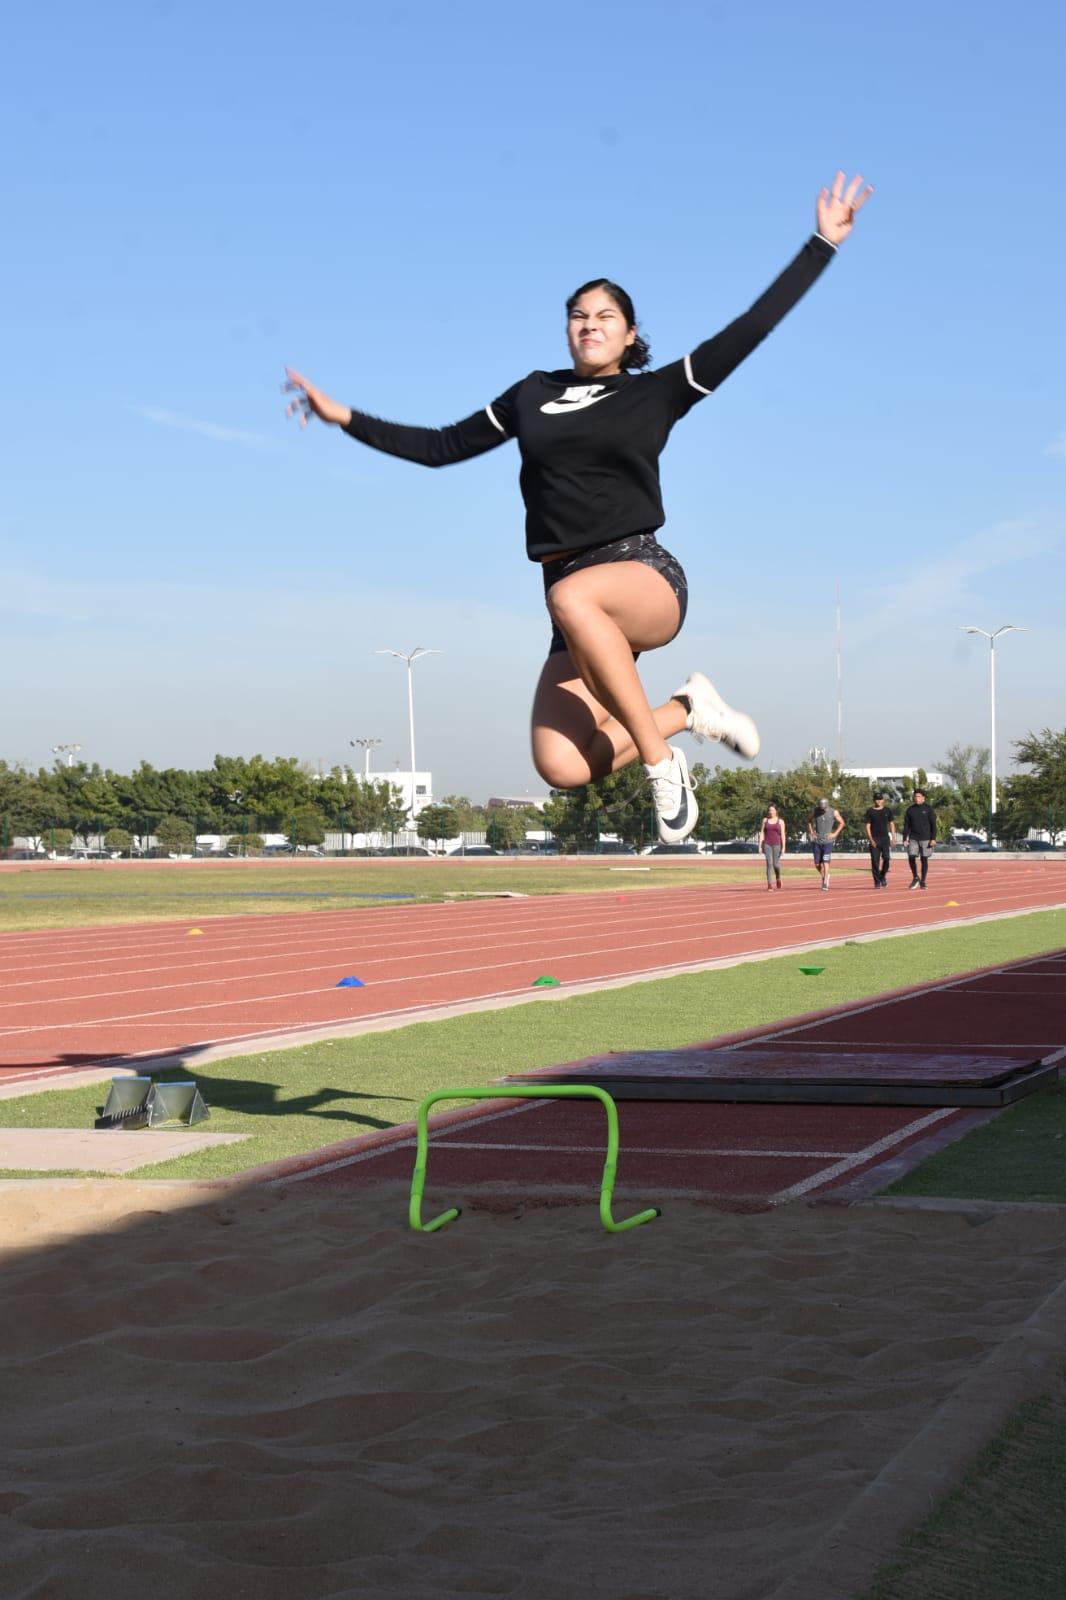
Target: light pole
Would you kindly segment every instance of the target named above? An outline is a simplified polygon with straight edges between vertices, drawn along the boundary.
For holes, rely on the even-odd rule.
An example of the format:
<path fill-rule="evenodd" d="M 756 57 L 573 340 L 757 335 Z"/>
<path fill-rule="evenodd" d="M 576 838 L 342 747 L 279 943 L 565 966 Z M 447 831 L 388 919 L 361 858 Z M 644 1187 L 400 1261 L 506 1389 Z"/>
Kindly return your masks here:
<path fill-rule="evenodd" d="M 995 678 L 995 641 L 1002 634 L 1012 631 L 1029 631 L 1012 625 L 1005 625 L 992 632 L 968 624 L 959 630 L 972 634 L 977 634 L 988 638 L 990 645 L 990 703 L 991 707 L 990 812 L 990 835 L 994 835 L 994 826 L 997 807 L 996 723 Z M 989 842 L 993 843 L 991 836 Z"/>
<path fill-rule="evenodd" d="M 382 741 L 377 738 L 357 738 L 349 741 L 351 748 L 362 747 L 365 753 L 364 778 L 369 778 L 370 768 L 371 749 L 380 745 Z"/>
<path fill-rule="evenodd" d="M 238 788 L 228 794 L 228 798 L 232 806 L 238 810 L 241 821 L 241 838 L 238 843 L 238 854 L 242 859 L 247 856 L 246 833 L 246 818 L 241 808 L 241 803 L 243 799 L 243 791 Z M 221 837 L 220 839 L 220 851 L 221 849 Z"/>
<path fill-rule="evenodd" d="M 51 747 L 53 753 L 59 755 L 66 754 L 68 768 L 72 766 L 73 762 L 74 753 L 80 752 L 81 746 L 77 743 L 64 743 Z"/>
<path fill-rule="evenodd" d="M 379 649 L 374 653 L 391 655 L 407 662 L 411 783 L 410 800 L 410 814 L 413 819 L 415 813 L 415 747 L 413 701 L 413 677 L 412 672 L 413 662 L 420 657 L 432 654 L 443 653 L 439 650 L 417 647 L 414 651 L 408 654 L 389 649 Z"/>

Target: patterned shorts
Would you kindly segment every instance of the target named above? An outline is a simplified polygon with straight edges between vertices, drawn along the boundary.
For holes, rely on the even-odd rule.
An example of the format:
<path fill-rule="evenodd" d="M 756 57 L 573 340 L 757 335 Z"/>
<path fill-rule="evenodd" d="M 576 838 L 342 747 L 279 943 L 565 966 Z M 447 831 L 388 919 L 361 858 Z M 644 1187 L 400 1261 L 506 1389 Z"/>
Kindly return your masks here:
<path fill-rule="evenodd" d="M 685 619 L 688 601 L 687 581 L 681 565 L 673 555 L 659 545 L 654 532 L 642 532 L 608 543 L 600 545 L 542 564 L 545 597 L 557 581 L 592 566 L 616 562 L 635 561 L 651 567 L 663 575 L 677 598 L 680 611 L 679 630 Z M 565 639 L 557 626 L 553 626 L 549 655 L 568 649 Z"/>

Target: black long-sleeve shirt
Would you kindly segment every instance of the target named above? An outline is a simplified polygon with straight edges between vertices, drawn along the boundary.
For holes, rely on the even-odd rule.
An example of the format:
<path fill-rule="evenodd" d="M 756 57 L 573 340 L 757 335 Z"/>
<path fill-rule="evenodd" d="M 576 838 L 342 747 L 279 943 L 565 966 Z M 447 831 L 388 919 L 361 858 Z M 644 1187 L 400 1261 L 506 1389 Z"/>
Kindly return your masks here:
<path fill-rule="evenodd" d="M 935 811 L 928 802 L 914 803 L 908 807 L 904 815 L 904 824 L 903 833 L 904 841 L 911 840 L 926 842 L 936 839 L 937 827 Z"/>
<path fill-rule="evenodd" d="M 429 429 L 392 423 L 353 410 L 345 432 L 376 449 L 427 466 L 439 467 L 475 457 L 515 437 L 522 459 L 520 485 L 526 508 L 526 551 L 533 561 L 660 528 L 665 521 L 657 462 L 674 424 L 721 383 L 754 350 L 819 277 L 836 250 L 817 233 L 749 310 L 685 357 L 659 369 L 641 374 L 619 373 L 590 383 L 572 371 L 534 372 L 513 385 L 482 410 L 446 428 Z"/>

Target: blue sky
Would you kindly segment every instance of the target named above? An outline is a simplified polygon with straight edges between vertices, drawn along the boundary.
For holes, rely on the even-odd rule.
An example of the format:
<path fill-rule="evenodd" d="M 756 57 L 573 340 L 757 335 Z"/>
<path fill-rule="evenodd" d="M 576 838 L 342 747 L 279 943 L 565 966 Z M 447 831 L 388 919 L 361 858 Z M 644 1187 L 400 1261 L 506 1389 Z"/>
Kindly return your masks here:
<path fill-rule="evenodd" d="M 877 191 L 831 271 L 746 365 L 678 427 L 664 455 L 665 541 L 687 568 L 692 600 L 684 633 L 642 668 L 652 698 L 664 698 L 697 666 L 761 723 L 765 764 L 793 763 L 814 743 L 836 749 L 834 606 L 839 579 L 844 617 L 844 757 L 853 764 L 936 762 L 951 742 L 988 742 L 987 647 L 958 626 L 1026 625 L 997 652 L 1001 766 L 1023 732 L 1063 722 L 1066 489 L 1060 83 L 1066 25 L 1056 4 L 899 5 L 880 14 L 846 5 L 617 4 L 582 12 L 571 5 L 408 4 L 104 4 L 91 10 L 65 2 L 8 19 L 2 103 L 7 245 L 0 260 L 8 358 L 0 497 L 0 754 L 39 765 L 65 740 L 105 765 L 207 765 L 216 751 L 347 760 L 349 737 L 380 736 L 379 766 L 407 765 L 405 672 L 375 648 L 442 650 L 415 668 L 418 756 L 440 794 L 541 791 L 526 749 L 529 699 L 548 638 L 538 572 L 524 558 L 516 447 L 438 474 L 372 454 L 335 431 L 286 423 L 279 386 L 287 362 L 351 405 L 404 421 L 438 426 L 473 411 L 532 368 L 564 365 L 563 300 L 579 282 L 604 272 L 630 290 L 657 361 L 673 359 L 744 309 L 812 229 L 815 193 L 839 166 L 864 172 Z"/>

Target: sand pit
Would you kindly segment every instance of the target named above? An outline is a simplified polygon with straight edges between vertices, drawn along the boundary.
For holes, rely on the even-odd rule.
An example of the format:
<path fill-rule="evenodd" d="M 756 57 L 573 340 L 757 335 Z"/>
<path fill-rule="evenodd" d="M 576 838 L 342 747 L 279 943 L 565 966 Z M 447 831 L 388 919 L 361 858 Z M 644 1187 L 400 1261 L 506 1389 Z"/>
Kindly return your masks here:
<path fill-rule="evenodd" d="M 745 1217 L 674 1201 L 661 1220 L 613 1240 L 600 1232 L 593 1207 L 469 1214 L 439 1237 L 406 1232 L 403 1195 L 209 1190 L 171 1184 L 77 1181 L 0 1189 L 4 1344 L 3 1504 L 7 1592 L 89 1600 L 339 1597 L 517 1596 L 522 1600 L 764 1600 L 801 1577 L 841 1516 L 966 1382 L 995 1369 L 1002 1400 L 1033 1378 L 1018 1330 L 1066 1276 L 1066 1218 L 1055 1212 L 1019 1212 L 967 1218 L 924 1210 L 805 1208 Z"/>

